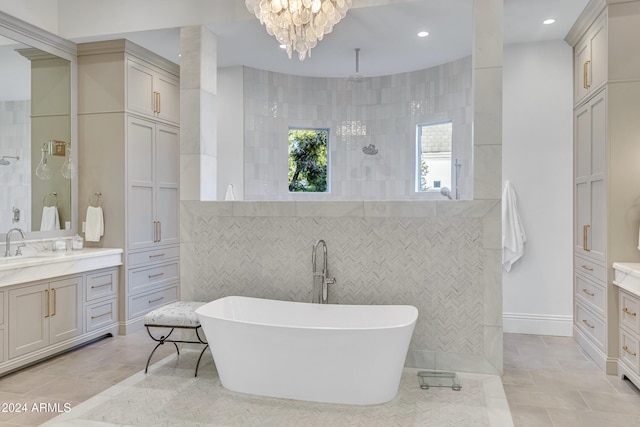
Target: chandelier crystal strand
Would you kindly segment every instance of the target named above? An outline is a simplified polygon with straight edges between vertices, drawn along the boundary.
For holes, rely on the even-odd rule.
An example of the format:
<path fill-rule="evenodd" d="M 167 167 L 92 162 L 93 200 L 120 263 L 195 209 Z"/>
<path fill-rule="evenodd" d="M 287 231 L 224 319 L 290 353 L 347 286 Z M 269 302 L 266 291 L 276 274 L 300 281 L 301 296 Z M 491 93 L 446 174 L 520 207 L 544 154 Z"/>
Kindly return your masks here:
<path fill-rule="evenodd" d="M 299 59 L 302 61 L 325 35 L 331 32 L 333 28 L 346 14 L 352 4 L 352 0 L 245 0 L 245 4 L 248 10 L 254 14 L 266 28 L 267 33 L 275 37 L 279 43 L 285 45 L 288 56 L 291 59 L 293 51 L 298 52 Z"/>

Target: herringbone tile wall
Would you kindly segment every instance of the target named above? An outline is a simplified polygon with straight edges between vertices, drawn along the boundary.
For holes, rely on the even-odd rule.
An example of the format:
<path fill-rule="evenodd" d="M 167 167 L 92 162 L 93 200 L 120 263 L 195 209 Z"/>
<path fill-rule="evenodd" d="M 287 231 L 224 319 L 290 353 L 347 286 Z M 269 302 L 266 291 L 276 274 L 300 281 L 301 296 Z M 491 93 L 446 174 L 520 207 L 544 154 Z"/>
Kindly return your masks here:
<path fill-rule="evenodd" d="M 485 313 L 483 239 L 483 219 L 478 217 L 438 218 L 410 217 L 376 217 L 217 216 L 204 210 L 187 218 L 191 242 L 183 242 L 182 298 L 207 301 L 230 295 L 238 295 L 297 301 L 311 301 L 312 279 L 311 253 L 314 242 L 322 237 L 328 245 L 330 275 L 336 277 L 337 283 L 330 288 L 330 302 L 346 304 L 411 304 L 417 306 L 420 314 L 409 351 L 481 356 L 485 353 L 483 328 Z"/>

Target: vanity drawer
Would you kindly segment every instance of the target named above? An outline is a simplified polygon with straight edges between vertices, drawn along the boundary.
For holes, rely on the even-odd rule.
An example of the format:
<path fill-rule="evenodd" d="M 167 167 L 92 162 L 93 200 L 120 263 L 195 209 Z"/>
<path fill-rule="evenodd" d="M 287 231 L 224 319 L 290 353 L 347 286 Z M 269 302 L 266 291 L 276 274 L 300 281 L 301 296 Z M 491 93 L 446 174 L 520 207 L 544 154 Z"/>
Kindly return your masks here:
<path fill-rule="evenodd" d="M 574 259 L 574 265 L 575 271 L 593 279 L 607 283 L 607 269 L 602 265 L 597 264 L 592 261 L 588 260 L 575 256 Z"/>
<path fill-rule="evenodd" d="M 604 316 L 606 312 L 606 291 L 603 285 L 600 284 L 586 278 L 578 274 L 575 274 L 574 283 L 575 281 L 575 294 L 577 298 L 579 298 L 587 305 L 596 312 Z"/>
<path fill-rule="evenodd" d="M 627 327 L 631 331 L 637 334 L 640 334 L 640 318 L 639 320 L 640 299 L 636 296 L 627 292 L 620 288 L 619 293 L 619 308 L 620 324 Z"/>
<path fill-rule="evenodd" d="M 105 297 L 114 297 L 117 295 L 118 283 L 118 269 L 111 269 L 109 270 L 104 270 L 87 275 L 86 284 L 86 301 L 91 301 Z"/>
<path fill-rule="evenodd" d="M 129 319 L 146 314 L 151 310 L 157 307 L 165 305 L 172 302 L 177 301 L 178 295 L 177 285 L 169 288 L 158 291 L 132 297 L 129 297 L 128 311 Z"/>
<path fill-rule="evenodd" d="M 128 275 L 129 279 L 128 282 L 129 292 L 134 293 L 148 290 L 179 280 L 179 264 L 176 262 L 167 264 L 157 265 L 149 267 L 129 270 Z"/>
<path fill-rule="evenodd" d="M 620 338 L 619 359 L 634 370 L 635 374 L 640 374 L 640 359 L 638 355 L 640 348 L 639 342 L 636 336 L 628 332 L 624 329 L 620 327 Z"/>
<path fill-rule="evenodd" d="M 575 304 L 575 320 L 577 327 L 587 335 L 595 346 L 597 346 L 601 351 L 605 352 L 606 333 L 606 329 L 604 321 L 579 303 Z"/>
<path fill-rule="evenodd" d="M 108 301 L 87 306 L 85 316 L 86 314 L 86 329 L 88 333 L 99 328 L 113 323 L 117 321 L 117 300 L 113 299 Z"/>
<path fill-rule="evenodd" d="M 151 250 L 128 254 L 128 266 L 131 267 L 141 266 L 146 264 L 159 262 L 172 259 L 179 258 L 180 254 L 180 249 L 179 245 L 174 247 L 171 247 Z"/>

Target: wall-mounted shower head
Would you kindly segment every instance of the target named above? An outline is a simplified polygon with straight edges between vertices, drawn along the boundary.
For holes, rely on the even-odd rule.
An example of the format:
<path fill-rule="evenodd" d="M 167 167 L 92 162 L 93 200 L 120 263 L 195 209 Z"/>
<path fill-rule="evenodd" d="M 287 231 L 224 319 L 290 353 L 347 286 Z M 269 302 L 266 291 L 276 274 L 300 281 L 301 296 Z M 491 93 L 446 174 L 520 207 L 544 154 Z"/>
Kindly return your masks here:
<path fill-rule="evenodd" d="M 6 166 L 11 164 L 11 162 L 7 160 L 5 160 L 10 158 L 13 159 L 18 160 L 20 159 L 19 156 L 2 156 L 2 157 L 0 160 L 0 165 L 3 165 Z"/>

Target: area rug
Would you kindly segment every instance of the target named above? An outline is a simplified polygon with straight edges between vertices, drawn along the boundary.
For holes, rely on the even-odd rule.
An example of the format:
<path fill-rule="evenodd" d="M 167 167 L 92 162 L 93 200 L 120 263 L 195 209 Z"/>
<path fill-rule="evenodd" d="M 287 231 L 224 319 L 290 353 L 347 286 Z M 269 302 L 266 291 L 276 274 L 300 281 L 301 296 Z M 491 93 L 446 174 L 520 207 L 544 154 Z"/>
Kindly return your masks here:
<path fill-rule="evenodd" d="M 170 356 L 150 367 L 148 373 L 140 372 L 88 400 L 44 424 L 46 426 L 103 426 L 247 426 L 368 426 L 454 426 L 505 427 L 513 425 L 500 376 L 464 373 L 457 373 L 462 387 L 458 392 L 449 387 L 431 387 L 427 390 L 421 389 L 417 369 L 405 368 L 397 397 L 385 404 L 364 406 L 329 404 L 263 397 L 233 392 L 222 387 L 210 355 L 201 362 L 198 377 L 193 377 L 198 351 L 183 350 L 180 356 Z"/>

